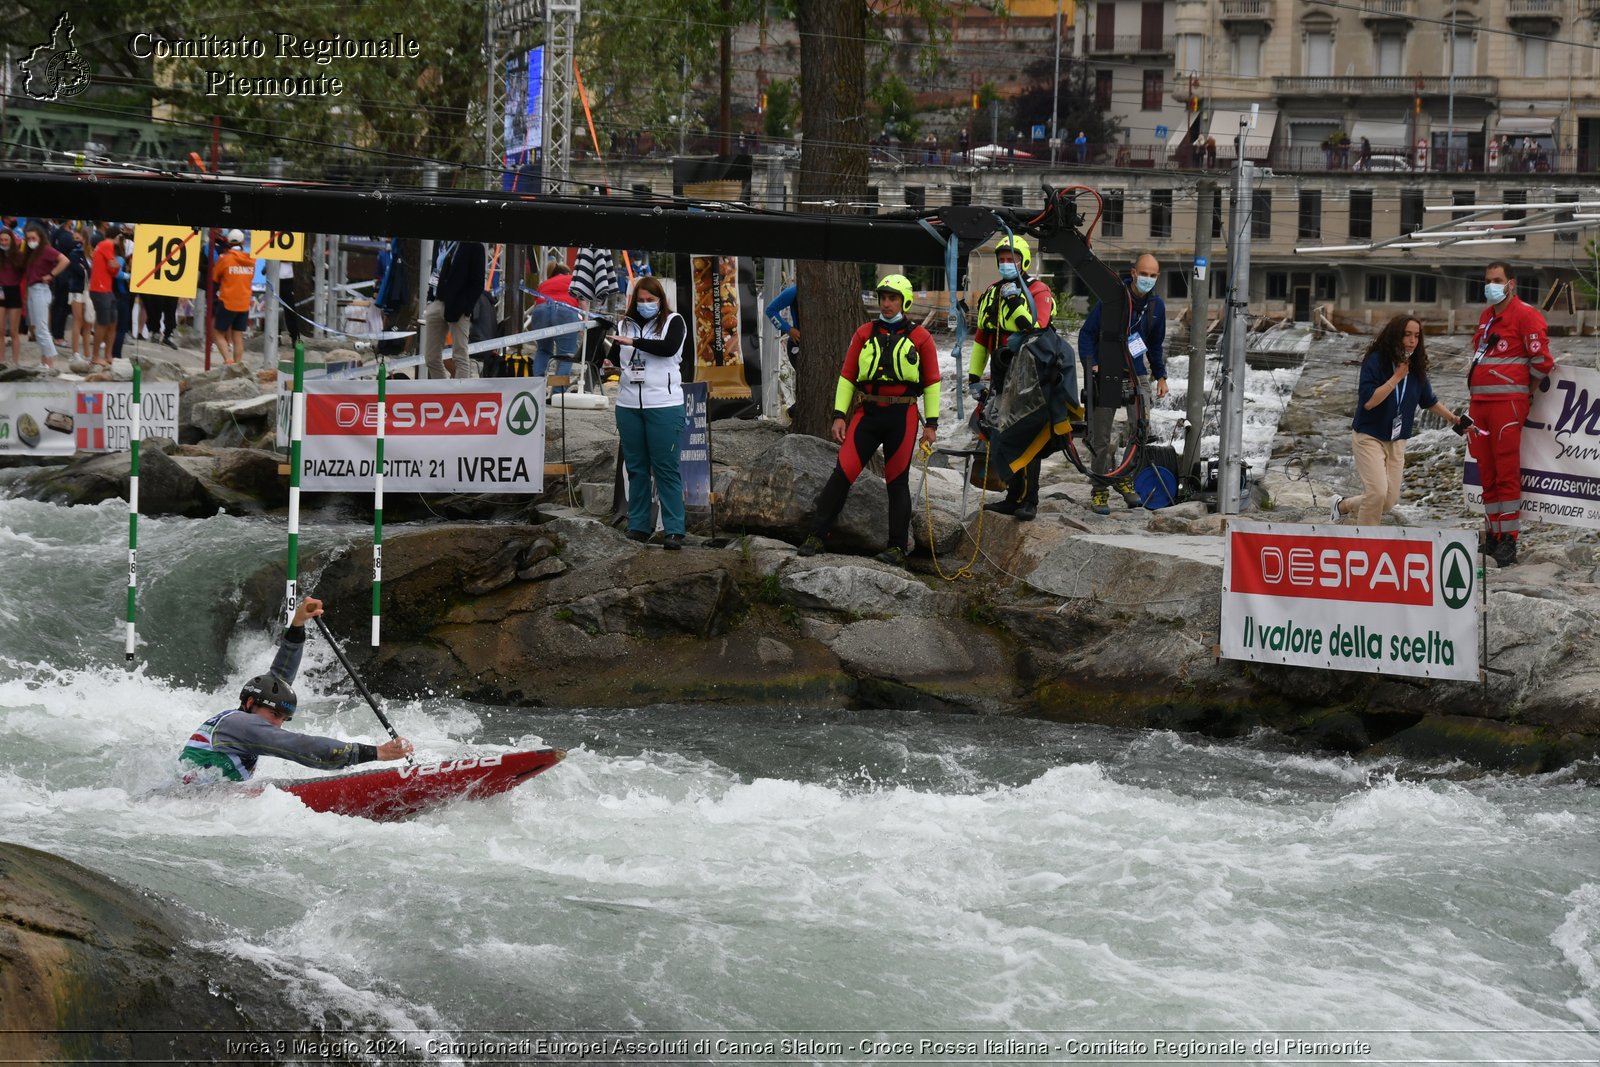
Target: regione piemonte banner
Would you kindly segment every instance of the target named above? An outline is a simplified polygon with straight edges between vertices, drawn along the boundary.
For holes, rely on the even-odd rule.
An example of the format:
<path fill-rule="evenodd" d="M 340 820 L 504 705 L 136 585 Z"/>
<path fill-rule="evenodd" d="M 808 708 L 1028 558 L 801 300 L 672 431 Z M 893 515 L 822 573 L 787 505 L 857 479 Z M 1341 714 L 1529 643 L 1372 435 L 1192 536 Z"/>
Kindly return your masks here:
<path fill-rule="evenodd" d="M 385 492 L 450 492 L 535 493 L 543 490 L 545 379 L 539 378 L 390 381 L 387 386 L 385 426 Z M 302 450 L 301 487 L 303 491 L 368 492 L 373 488 L 377 415 L 376 381 L 369 380 L 306 382 L 306 411 Z"/>
<path fill-rule="evenodd" d="M 1382 527 L 1343 527 L 1238 521 L 1230 524 L 1225 541 L 1221 637 L 1223 658 L 1393 675 L 1478 681 L 1479 674 L 1479 599 L 1475 531 Z"/>

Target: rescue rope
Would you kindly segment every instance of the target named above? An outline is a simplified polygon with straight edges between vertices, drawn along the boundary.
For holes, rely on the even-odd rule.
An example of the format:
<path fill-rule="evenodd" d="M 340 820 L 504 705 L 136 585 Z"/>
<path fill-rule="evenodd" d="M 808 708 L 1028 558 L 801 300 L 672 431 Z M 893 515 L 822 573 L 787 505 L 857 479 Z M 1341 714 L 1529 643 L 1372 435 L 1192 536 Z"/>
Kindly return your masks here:
<path fill-rule="evenodd" d="M 978 577 L 971 570 L 981 553 L 981 548 L 985 511 L 983 504 L 988 491 L 986 477 L 978 499 L 978 520 L 974 543 L 973 555 L 952 574 L 946 574 L 939 561 L 934 531 L 931 498 L 927 491 L 928 476 L 928 462 L 935 450 L 924 443 L 918 450 L 922 473 L 922 482 L 919 490 L 924 499 L 929 551 L 939 578 L 949 582 Z M 987 451 L 985 457 L 986 471 L 989 457 Z"/>

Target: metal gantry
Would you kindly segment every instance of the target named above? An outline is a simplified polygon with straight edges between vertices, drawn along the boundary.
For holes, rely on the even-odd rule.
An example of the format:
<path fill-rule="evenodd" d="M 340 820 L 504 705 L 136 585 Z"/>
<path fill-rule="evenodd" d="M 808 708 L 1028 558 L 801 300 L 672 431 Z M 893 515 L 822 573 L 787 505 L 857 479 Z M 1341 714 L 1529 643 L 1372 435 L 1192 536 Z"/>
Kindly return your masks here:
<path fill-rule="evenodd" d="M 508 72 L 526 68 L 528 50 L 542 41 L 544 46 L 540 107 L 540 143 L 538 147 L 542 183 L 540 191 L 563 192 L 570 175 L 572 130 L 572 101 L 576 92 L 574 54 L 582 0 L 487 0 L 485 19 L 486 82 L 485 165 L 491 175 L 505 166 L 507 148 L 505 132 L 509 115 L 524 102 L 508 99 Z"/>

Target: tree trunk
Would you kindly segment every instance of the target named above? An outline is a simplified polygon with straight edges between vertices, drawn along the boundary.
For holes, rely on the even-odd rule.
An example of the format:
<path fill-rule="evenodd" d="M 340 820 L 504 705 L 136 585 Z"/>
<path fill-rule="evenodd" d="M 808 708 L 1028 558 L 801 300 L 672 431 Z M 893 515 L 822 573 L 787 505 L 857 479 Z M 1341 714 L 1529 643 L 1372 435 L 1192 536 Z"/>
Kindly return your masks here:
<path fill-rule="evenodd" d="M 719 116 L 719 154 L 729 155 L 732 150 L 731 93 L 731 42 L 733 18 L 732 0 L 721 0 L 720 9 L 721 24 L 720 41 Z"/>
<path fill-rule="evenodd" d="M 864 0 L 809 0 L 796 6 L 801 52 L 801 101 L 804 134 L 798 188 L 800 210 L 845 214 L 845 205 L 865 199 L 868 179 L 865 103 L 867 6 Z M 799 262 L 797 298 L 800 306 L 803 354 L 799 368 L 794 428 L 799 432 L 827 438 L 837 378 L 850 337 L 862 321 L 858 267 L 853 263 Z"/>

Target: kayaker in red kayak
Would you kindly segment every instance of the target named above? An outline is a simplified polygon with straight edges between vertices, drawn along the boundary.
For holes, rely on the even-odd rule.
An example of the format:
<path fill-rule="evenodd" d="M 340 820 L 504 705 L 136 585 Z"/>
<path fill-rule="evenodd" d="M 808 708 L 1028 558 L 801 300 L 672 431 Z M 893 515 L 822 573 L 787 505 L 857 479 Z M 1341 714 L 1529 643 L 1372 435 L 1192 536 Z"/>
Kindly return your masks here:
<path fill-rule="evenodd" d="M 306 596 L 296 608 L 291 624 L 286 628 L 270 671 L 247 681 L 240 694 L 240 707 L 214 715 L 195 730 L 179 754 L 180 770 L 185 784 L 207 784 L 225 781 L 241 782 L 252 778 L 260 755 L 273 756 L 320 769 L 338 769 L 378 760 L 397 760 L 413 752 L 412 743 L 400 736 L 378 745 L 294 733 L 283 729 L 297 711 L 297 698 L 291 684 L 297 675 L 304 648 L 306 620 L 323 614 L 322 601 Z"/>

